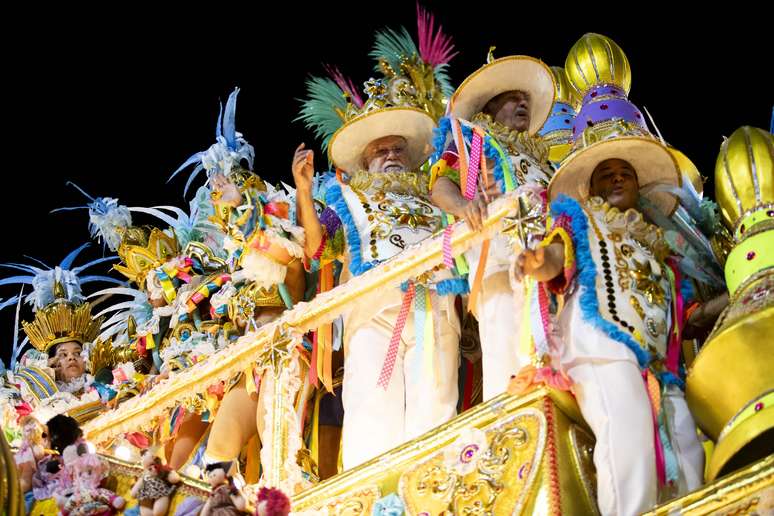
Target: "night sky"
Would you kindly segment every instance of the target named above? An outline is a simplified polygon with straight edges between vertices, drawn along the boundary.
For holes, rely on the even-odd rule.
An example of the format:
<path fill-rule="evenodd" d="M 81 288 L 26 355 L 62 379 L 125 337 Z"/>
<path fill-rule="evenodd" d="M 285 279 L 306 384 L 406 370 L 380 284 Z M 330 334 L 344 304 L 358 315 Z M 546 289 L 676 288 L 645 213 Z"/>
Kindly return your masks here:
<path fill-rule="evenodd" d="M 46 20 L 35 13 L 6 18 L 5 25 L 17 31 L 3 33 L 5 102 L 3 169 L 4 202 L 0 204 L 3 227 L 0 262 L 24 261 L 23 255 L 33 256 L 53 265 L 88 238 L 86 211 L 48 214 L 53 208 L 83 204 L 84 198 L 64 182 L 72 180 L 93 195 L 116 197 L 129 206 L 172 204 L 184 207 L 182 177 L 166 185 L 167 178 L 188 156 L 213 144 L 218 105 L 238 85 L 237 128 L 256 149 L 255 170 L 266 179 L 292 181 L 289 167 L 293 149 L 302 141 L 320 148 L 296 118 L 307 74 L 323 74 L 322 63 L 336 64 L 359 85 L 373 75 L 369 53 L 376 29 L 404 25 L 416 35 L 415 4 L 409 0 L 382 4 L 341 2 L 309 5 L 284 1 L 260 13 L 249 13 L 232 6 L 171 13 L 46 11 Z M 774 95 L 771 74 L 771 28 L 765 15 L 751 11 L 738 15 L 720 10 L 700 14 L 718 19 L 700 22 L 696 13 L 679 14 L 652 4 L 594 3 L 584 15 L 578 2 L 569 7 L 543 1 L 543 11 L 523 12 L 516 3 L 470 2 L 453 6 L 451 2 L 424 2 L 455 41 L 460 54 L 450 64 L 454 86 L 484 63 L 489 45 L 496 45 L 495 57 L 524 53 L 561 67 L 572 44 L 585 32 L 598 32 L 614 39 L 628 56 L 632 69 L 631 101 L 649 110 L 667 141 L 688 155 L 704 174 L 711 177 L 721 140 L 742 124 L 769 128 Z M 0 314 L 0 340 L 11 342 L 13 307 Z M 0 287 L 3 300 L 18 292 L 18 287 Z M 102 248 L 94 244 L 85 257 L 99 257 Z M 326 165 L 324 157 L 317 154 L 318 169 Z M 3 345 L 3 360 L 7 360 L 9 345 Z"/>

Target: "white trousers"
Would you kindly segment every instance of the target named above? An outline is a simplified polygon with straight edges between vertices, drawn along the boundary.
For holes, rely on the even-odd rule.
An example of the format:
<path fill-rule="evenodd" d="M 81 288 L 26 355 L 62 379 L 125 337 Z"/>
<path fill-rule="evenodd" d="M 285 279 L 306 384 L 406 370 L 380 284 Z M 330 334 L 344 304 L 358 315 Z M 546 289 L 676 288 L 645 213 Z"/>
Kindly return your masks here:
<path fill-rule="evenodd" d="M 358 325 L 349 334 L 345 318 L 345 361 L 342 398 L 344 410 L 342 437 L 342 461 L 345 470 L 356 466 L 430 430 L 455 416 L 458 397 L 457 373 L 459 362 L 459 327 L 450 323 L 446 313 L 441 312 L 439 342 L 435 342 L 436 381 L 427 377 L 421 367 L 422 357 L 416 353 L 413 314 L 409 314 L 402 335 L 392 375 L 386 390 L 377 384 L 400 307 L 394 306 L 371 318 L 367 323 Z"/>
<path fill-rule="evenodd" d="M 649 398 L 634 353 L 623 344 L 613 340 L 583 319 L 578 293 L 567 299 L 567 304 L 558 318 L 563 341 L 562 364 L 574 383 L 573 390 L 584 418 L 592 429 L 596 438 L 594 461 L 596 467 L 598 504 L 602 514 L 619 515 L 638 514 L 665 500 L 659 500 L 656 466 L 653 422 Z M 676 387 L 670 386 L 665 393 L 662 405 L 667 414 L 667 422 L 672 444 L 680 466 L 680 478 L 674 494 L 681 495 L 701 487 L 704 467 L 704 452 L 698 439 L 695 423 L 689 411 L 682 392 Z"/>
<path fill-rule="evenodd" d="M 597 495 L 600 512 L 604 515 L 634 515 L 648 510 L 659 502 L 655 455 L 653 421 L 647 392 L 638 366 L 634 362 L 613 360 L 581 363 L 569 369 L 568 373 L 574 383 L 573 389 L 584 418 L 592 429 L 596 438 L 594 461 L 597 473 Z M 665 397 L 666 410 L 670 413 L 669 428 L 675 453 L 682 472 L 676 494 L 681 495 L 698 488 L 702 482 L 704 455 L 696 433 L 696 428 L 681 391 L 670 387 Z"/>
<path fill-rule="evenodd" d="M 480 292 L 477 313 L 482 354 L 483 388 L 483 400 L 486 401 L 506 391 L 511 375 L 516 375 L 521 368 L 531 362 L 529 356 L 520 353 L 520 330 L 523 306 L 525 302 L 523 289 L 519 288 L 515 291 L 511 286 L 507 272 L 498 272 L 483 279 Z"/>

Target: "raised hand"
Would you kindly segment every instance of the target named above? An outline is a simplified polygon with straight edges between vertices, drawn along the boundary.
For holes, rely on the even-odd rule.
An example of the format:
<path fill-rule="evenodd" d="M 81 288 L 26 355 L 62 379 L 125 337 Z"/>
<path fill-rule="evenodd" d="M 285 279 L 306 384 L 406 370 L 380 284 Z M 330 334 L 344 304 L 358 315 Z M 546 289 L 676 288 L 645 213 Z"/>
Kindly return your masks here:
<path fill-rule="evenodd" d="M 292 164 L 292 172 L 296 189 L 305 192 L 311 192 L 313 183 L 314 169 L 314 155 L 313 151 L 305 149 L 305 144 L 301 143 L 297 148 L 294 154 Z"/>

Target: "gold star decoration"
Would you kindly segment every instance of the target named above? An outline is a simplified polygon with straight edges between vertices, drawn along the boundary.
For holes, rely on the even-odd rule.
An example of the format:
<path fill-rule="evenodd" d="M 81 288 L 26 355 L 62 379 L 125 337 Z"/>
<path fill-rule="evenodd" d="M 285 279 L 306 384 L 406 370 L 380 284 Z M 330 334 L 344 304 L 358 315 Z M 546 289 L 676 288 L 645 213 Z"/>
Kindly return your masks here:
<path fill-rule="evenodd" d="M 543 212 L 541 203 L 535 201 L 527 194 L 520 194 L 517 199 L 517 204 L 514 214 L 504 218 L 504 224 L 502 232 L 518 240 L 522 249 L 527 249 L 529 237 L 545 233 L 545 217 Z"/>

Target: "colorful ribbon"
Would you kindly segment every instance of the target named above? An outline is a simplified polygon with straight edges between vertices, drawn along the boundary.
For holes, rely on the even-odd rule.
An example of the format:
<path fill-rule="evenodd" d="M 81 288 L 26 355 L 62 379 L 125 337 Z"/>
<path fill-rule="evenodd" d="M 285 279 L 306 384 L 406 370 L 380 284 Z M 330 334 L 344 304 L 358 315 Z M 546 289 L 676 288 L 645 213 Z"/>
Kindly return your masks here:
<path fill-rule="evenodd" d="M 471 200 L 475 197 L 478 184 L 479 167 L 480 165 L 482 149 L 482 137 L 478 132 L 474 132 L 472 139 L 470 153 L 470 160 L 468 164 L 465 185 L 464 195 L 466 199 Z"/>
<path fill-rule="evenodd" d="M 404 294 L 402 303 L 396 323 L 393 332 L 388 350 L 384 360 L 383 366 L 377 382 L 377 386 L 381 387 L 385 390 L 387 390 L 393 371 L 397 355 L 398 347 L 412 301 L 415 294 L 415 287 L 413 282 L 409 282 L 407 292 Z"/>

